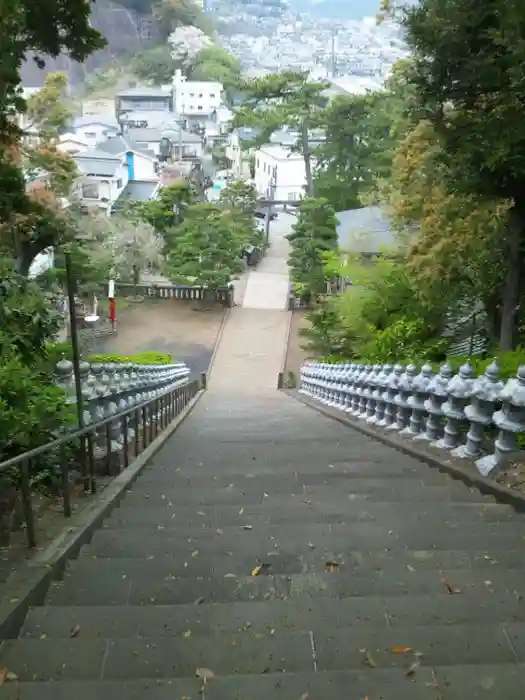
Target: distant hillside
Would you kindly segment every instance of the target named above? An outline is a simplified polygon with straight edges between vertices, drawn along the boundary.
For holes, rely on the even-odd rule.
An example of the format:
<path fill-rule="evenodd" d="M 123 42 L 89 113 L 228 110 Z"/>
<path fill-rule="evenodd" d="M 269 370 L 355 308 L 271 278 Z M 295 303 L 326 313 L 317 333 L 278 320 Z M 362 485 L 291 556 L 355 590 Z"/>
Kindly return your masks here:
<path fill-rule="evenodd" d="M 39 87 L 43 84 L 46 73 L 52 71 L 62 71 L 68 74 L 70 85 L 75 86 L 83 82 L 87 75 L 102 70 L 117 58 L 135 53 L 146 46 L 150 42 L 153 29 L 149 16 L 140 14 L 133 7 L 145 8 L 151 4 L 150 0 L 124 0 L 122 5 L 105 0 L 98 0 L 92 6 L 91 22 L 93 26 L 105 36 L 108 42 L 108 47 L 88 58 L 84 64 L 78 64 L 65 57 L 60 57 L 55 60 L 47 59 L 45 69 L 41 70 L 29 56 L 22 71 L 23 85 L 29 87 Z"/>

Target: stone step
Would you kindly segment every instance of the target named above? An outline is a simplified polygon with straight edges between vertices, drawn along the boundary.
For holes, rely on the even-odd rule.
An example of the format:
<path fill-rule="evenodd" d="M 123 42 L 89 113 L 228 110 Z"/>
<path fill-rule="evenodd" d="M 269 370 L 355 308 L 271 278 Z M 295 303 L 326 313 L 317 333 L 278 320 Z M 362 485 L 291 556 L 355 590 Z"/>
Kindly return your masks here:
<path fill-rule="evenodd" d="M 380 503 L 369 501 L 348 501 L 343 504 L 324 501 L 308 504 L 306 496 L 289 503 L 288 507 L 274 510 L 264 497 L 263 502 L 244 506 L 228 504 L 216 506 L 187 505 L 166 500 L 163 504 L 151 504 L 146 500 L 139 507 L 127 508 L 124 501 L 103 524 L 105 528 L 149 527 L 156 530 L 159 526 L 170 527 L 195 522 L 197 528 L 203 523 L 212 527 L 238 526 L 248 520 L 253 526 L 266 524 L 281 525 L 305 522 L 330 524 L 380 521 L 389 522 L 400 517 L 400 509 L 396 503 Z M 468 503 L 459 504 L 451 503 L 443 504 L 438 514 L 426 504 L 414 503 L 404 514 L 404 521 L 417 525 L 425 520 L 436 519 L 442 522 L 472 524 L 482 522 L 512 522 L 520 526 L 524 524 L 524 517 L 505 505 Z"/>
<path fill-rule="evenodd" d="M 412 502 L 447 503 L 475 502 L 481 504 L 494 502 L 493 497 L 480 494 L 454 482 L 440 486 L 436 485 L 424 486 L 421 482 L 399 478 L 394 485 L 387 483 L 383 480 L 354 480 L 345 487 L 325 486 L 313 486 L 308 488 L 308 499 L 342 504 L 354 500 L 362 500 L 366 501 L 408 503 Z M 241 506 L 260 503 L 264 497 L 265 490 L 259 488 L 239 487 L 234 485 L 230 488 L 214 488 L 211 484 L 205 488 L 195 489 L 175 487 L 168 484 L 152 484 L 143 487 L 140 482 L 127 494 L 123 505 L 135 507 L 147 500 L 157 504 L 167 499 L 173 503 L 212 505 L 233 504 Z M 294 495 L 298 498 L 304 491 L 300 488 L 295 487 L 295 491 L 291 489 L 271 493 L 272 504 L 284 506 L 288 504 Z"/>
<path fill-rule="evenodd" d="M 90 546 L 83 550 L 83 555 L 94 556 L 102 558 L 133 557 L 141 558 L 165 556 L 171 556 L 174 551 L 188 550 L 188 556 L 197 551 L 210 555 L 218 551 L 231 552 L 233 556 L 263 556 L 270 551 L 284 551 L 299 554 L 309 551 L 312 545 L 323 551 L 339 552 L 350 549 L 365 550 L 444 550 L 457 548 L 496 551 L 500 549 L 517 549 L 523 546 L 525 538 L 519 525 L 514 532 L 513 523 L 477 523 L 478 527 L 452 528 L 434 528 L 428 532 L 425 527 L 418 528 L 404 522 L 395 522 L 386 525 L 374 522 L 351 523 L 347 525 L 316 523 L 295 524 L 284 527 L 263 525 L 256 528 L 247 521 L 243 527 L 221 528 L 219 533 L 215 530 L 188 530 L 182 533 L 174 529 L 158 529 L 152 538 L 150 529 L 140 527 L 124 529 L 102 529 L 96 533 Z"/>
<path fill-rule="evenodd" d="M 93 578 L 87 580 L 84 571 L 70 571 L 62 581 L 52 585 L 46 604 L 56 605 L 171 605 L 206 602 L 225 602 L 295 598 L 330 597 L 334 598 L 406 595 L 468 595 L 473 591 L 490 597 L 495 594 L 513 594 L 520 598 L 525 594 L 523 569 L 507 570 L 492 568 L 474 570 L 464 569 L 450 569 L 443 574 L 438 570 L 390 572 L 387 567 L 380 571 L 358 572 L 342 568 L 339 573 L 316 572 L 254 576 L 249 575 L 229 577 L 199 578 L 177 577 L 177 570 L 160 561 L 158 565 L 144 565 L 144 573 L 122 574 L 118 569 L 101 567 Z M 446 584 L 442 580 L 442 574 L 446 579 Z"/>
<path fill-rule="evenodd" d="M 99 571 L 113 572 L 117 575 L 134 578 L 152 575 L 156 577 L 163 576 L 203 578 L 228 576 L 232 573 L 242 577 L 250 574 L 257 565 L 264 564 L 265 573 L 280 574 L 291 574 L 325 570 L 327 561 L 336 561 L 342 572 L 349 571 L 358 574 L 384 573 L 394 577 L 404 576 L 424 571 L 448 571 L 454 569 L 472 570 L 473 577 L 480 570 L 486 579 L 492 572 L 513 569 L 525 571 L 523 550 L 494 550 L 492 554 L 485 550 L 438 550 L 362 551 L 346 548 L 334 554 L 333 550 L 311 549 L 298 555 L 280 551 L 252 552 L 237 557 L 222 550 L 204 554 L 199 550 L 178 547 L 166 557 L 120 558 L 112 559 L 84 556 L 69 563 L 67 575 L 75 573 L 89 577 L 95 577 Z"/>
<path fill-rule="evenodd" d="M 440 666 L 434 670 L 422 665 L 412 677 L 406 677 L 397 669 L 363 669 L 351 671 L 222 676 L 206 683 L 205 700 L 299 700 L 304 697 L 313 700 L 328 698 L 332 700 L 353 700 L 367 697 L 374 700 L 522 700 L 525 664 L 487 664 L 482 671 L 476 665 Z M 147 679 L 132 681 L 65 681 L 53 683 L 15 683 L 4 685 L 0 690 L 1 700 L 99 700 L 104 697 L 119 700 L 177 700 L 181 698 L 196 700 L 201 697 L 202 682 L 197 679 L 170 679 Z"/>
<path fill-rule="evenodd" d="M 351 486 L 354 480 L 393 480 L 393 486 L 398 479 L 420 480 L 427 484 L 448 485 L 449 481 L 452 485 L 463 486 L 437 470 L 430 469 L 424 465 L 409 466 L 403 465 L 395 469 L 380 463 L 360 462 L 354 465 L 345 465 L 344 470 L 341 464 L 320 471 L 308 473 L 298 472 L 288 472 L 282 475 L 270 472 L 266 474 L 256 470 L 219 475 L 202 474 L 199 468 L 183 471 L 176 468 L 151 468 L 145 471 L 140 481 L 140 486 L 167 482 L 173 487 L 208 487 L 212 484 L 219 489 L 229 487 L 232 483 L 239 487 L 245 486 L 270 491 L 281 485 L 286 488 L 290 487 L 305 486 L 340 484 Z"/>
<path fill-rule="evenodd" d="M 137 680 L 147 678 L 191 678 L 200 667 L 211 669 L 216 676 L 298 672 L 359 670 L 363 668 L 398 670 L 404 676 L 414 663 L 424 668 L 429 667 L 481 664 L 512 664 L 525 662 L 525 624 L 511 623 L 507 625 L 474 624 L 447 626 L 404 626 L 371 630 L 335 629 L 301 632 L 216 634 L 208 637 L 169 638 L 165 637 L 108 639 L 75 637 L 68 639 L 22 639 L 5 642 L 0 653 L 0 663 L 23 681 L 78 680 Z M 400 647 L 408 650 L 400 654 Z"/>
<path fill-rule="evenodd" d="M 468 595 L 420 595 L 380 597 L 320 598 L 314 601 L 306 597 L 267 601 L 191 604 L 187 605 L 39 606 L 30 610 L 21 633 L 22 637 L 68 638 L 77 627 L 82 638 L 159 637 L 190 637 L 223 633 L 257 633 L 268 634 L 273 628 L 276 635 L 283 631 L 320 630 L 343 628 L 355 628 L 360 634 L 372 628 L 382 629 L 388 627 L 475 624 L 480 621 L 487 624 L 519 622 L 525 624 L 525 603 L 512 592 L 495 592 L 491 594 L 484 590 L 470 589 Z"/>

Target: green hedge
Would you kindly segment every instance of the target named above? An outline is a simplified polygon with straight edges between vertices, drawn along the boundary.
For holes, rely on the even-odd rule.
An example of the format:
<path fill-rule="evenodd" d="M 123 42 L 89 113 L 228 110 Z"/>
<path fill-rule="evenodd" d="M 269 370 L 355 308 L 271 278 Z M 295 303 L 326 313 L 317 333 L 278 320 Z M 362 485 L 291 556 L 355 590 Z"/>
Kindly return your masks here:
<path fill-rule="evenodd" d="M 91 363 L 111 363 L 115 364 L 132 363 L 146 365 L 154 365 L 169 364 L 173 363 L 173 359 L 171 355 L 167 353 L 163 353 L 155 351 L 146 351 L 128 356 L 113 354 L 94 354 L 88 358 Z"/>
<path fill-rule="evenodd" d="M 520 365 L 525 365 L 525 349 L 520 348 L 514 351 L 488 353 L 485 358 L 476 357 L 470 358 L 466 356 L 456 356 L 447 358 L 447 361 L 455 372 L 468 360 L 472 366 L 476 376 L 483 373 L 494 357 L 497 359 L 500 369 L 500 378 L 505 379 L 515 376 Z M 358 362 L 362 364 L 368 364 L 366 359 L 356 360 L 349 360 L 339 356 L 333 355 L 324 358 L 320 361 L 333 363 L 350 362 Z M 409 358 L 400 361 L 405 366 L 410 363 L 414 364 L 419 368 L 424 362 L 417 358 Z M 444 361 L 438 362 L 430 363 L 434 371 L 437 372 Z"/>

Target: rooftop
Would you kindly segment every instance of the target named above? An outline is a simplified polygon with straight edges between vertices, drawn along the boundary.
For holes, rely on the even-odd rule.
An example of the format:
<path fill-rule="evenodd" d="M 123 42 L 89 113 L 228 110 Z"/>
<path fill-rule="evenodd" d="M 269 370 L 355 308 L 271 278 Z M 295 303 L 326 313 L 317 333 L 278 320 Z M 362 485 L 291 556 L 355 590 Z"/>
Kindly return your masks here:
<path fill-rule="evenodd" d="M 155 159 L 156 157 L 153 151 L 140 146 L 133 140 L 125 136 L 118 136 L 116 137 L 107 139 L 107 140 L 97 144 L 95 149 L 112 154 L 117 155 L 131 151 L 135 152 L 150 158 Z"/>
<path fill-rule="evenodd" d="M 397 234 L 393 231 L 389 218 L 376 206 L 360 208 L 335 213 L 339 223 L 337 227 L 339 246 L 345 252 L 353 253 L 374 254 L 383 252 L 387 249 L 398 248 Z"/>
<path fill-rule="evenodd" d="M 101 114 L 93 115 L 92 114 L 78 117 L 74 119 L 72 125 L 74 129 L 81 128 L 88 125 L 97 124 L 114 128 L 119 129 L 119 125 L 115 118 L 109 117 Z"/>
<path fill-rule="evenodd" d="M 155 97 L 162 98 L 171 97 L 171 92 L 160 88 L 146 86 L 144 87 L 138 87 L 130 88 L 122 90 L 117 93 L 117 97 Z"/>
<path fill-rule="evenodd" d="M 116 209 L 122 208 L 128 201 L 148 201 L 152 198 L 159 186 L 159 182 L 143 181 L 129 181 L 122 191 L 113 208 Z"/>

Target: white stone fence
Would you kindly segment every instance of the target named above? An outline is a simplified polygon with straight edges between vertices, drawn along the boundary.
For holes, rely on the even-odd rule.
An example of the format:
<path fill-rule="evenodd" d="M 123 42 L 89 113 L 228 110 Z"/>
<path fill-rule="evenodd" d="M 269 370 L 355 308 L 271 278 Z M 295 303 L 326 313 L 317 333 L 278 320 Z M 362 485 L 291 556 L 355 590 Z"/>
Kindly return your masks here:
<path fill-rule="evenodd" d="M 379 429 L 396 432 L 408 440 L 423 441 L 440 450 L 449 452 L 453 457 L 473 460 L 480 473 L 485 475 L 505 467 L 518 451 L 517 436 L 525 431 L 525 365 L 519 367 L 516 375 L 505 382 L 500 380 L 498 363 L 495 359 L 487 367 L 484 373 L 476 377 L 471 365 L 467 361 L 455 374 L 448 363 L 443 364 L 436 375 L 427 363 L 419 369 L 414 365 L 382 365 L 307 363 L 301 367 L 299 392 L 320 402 Z M 497 431 L 497 438 L 488 436 L 490 427 Z"/>

